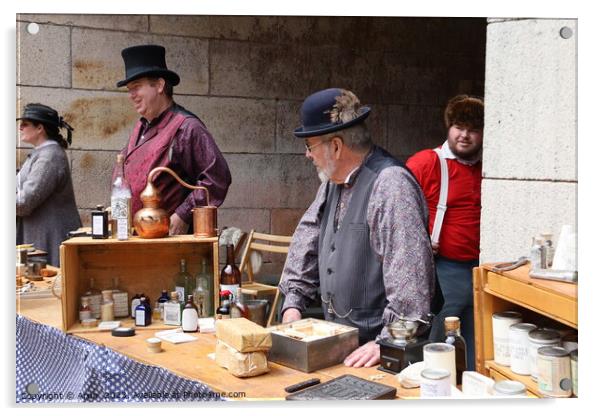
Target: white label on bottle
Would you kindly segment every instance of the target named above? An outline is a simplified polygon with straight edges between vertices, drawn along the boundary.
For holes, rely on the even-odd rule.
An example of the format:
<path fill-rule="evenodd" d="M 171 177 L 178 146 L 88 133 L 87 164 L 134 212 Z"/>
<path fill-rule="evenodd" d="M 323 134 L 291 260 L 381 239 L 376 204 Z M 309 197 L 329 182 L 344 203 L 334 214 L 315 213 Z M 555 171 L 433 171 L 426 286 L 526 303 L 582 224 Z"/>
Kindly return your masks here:
<path fill-rule="evenodd" d="M 178 300 L 181 304 L 182 303 L 185 301 L 185 288 L 180 286 L 176 286 L 175 289 L 176 292 L 178 292 Z"/>
<path fill-rule="evenodd" d="M 183 310 L 182 317 L 182 327 L 183 331 L 191 332 L 193 331 L 197 331 L 198 325 L 198 315 L 197 311 L 193 308 L 188 308 Z"/>
<path fill-rule="evenodd" d="M 117 221 L 117 239 L 120 240 L 127 240 L 129 236 L 128 227 L 128 222 L 127 218 L 118 218 Z"/>
<path fill-rule="evenodd" d="M 111 214 L 114 219 L 120 219 L 124 218 L 127 219 L 129 215 L 130 198 L 122 197 L 111 197 Z"/>
<path fill-rule="evenodd" d="M 239 288 L 241 287 L 238 285 L 228 285 L 220 284 L 220 291 L 223 291 L 228 290 L 233 296 L 236 295 L 237 291 L 238 287 Z"/>
<path fill-rule="evenodd" d="M 166 303 L 164 306 L 164 323 L 170 325 L 181 325 L 180 307 L 179 303 Z"/>
<path fill-rule="evenodd" d="M 95 235 L 103 235 L 103 216 L 99 215 L 93 215 L 92 218 L 92 234 Z"/>
<path fill-rule="evenodd" d="M 135 313 L 135 325 L 140 326 L 145 326 L 145 311 L 143 310 L 136 310 Z"/>

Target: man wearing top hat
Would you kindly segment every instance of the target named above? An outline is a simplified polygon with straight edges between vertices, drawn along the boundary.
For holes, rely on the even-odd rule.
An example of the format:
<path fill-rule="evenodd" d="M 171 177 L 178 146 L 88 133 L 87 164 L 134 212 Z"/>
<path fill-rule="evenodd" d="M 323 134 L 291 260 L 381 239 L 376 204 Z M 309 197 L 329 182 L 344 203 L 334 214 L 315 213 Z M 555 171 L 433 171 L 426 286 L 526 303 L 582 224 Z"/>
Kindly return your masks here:
<path fill-rule="evenodd" d="M 401 317 L 425 317 L 429 312 L 435 288 L 433 257 L 428 232 L 428 210 L 421 190 L 413 176 L 402 164 L 383 149 L 373 144 L 366 120 L 371 111 L 369 107 L 360 105 L 358 98 L 350 91 L 332 87 L 315 93 L 306 98 L 301 108 L 302 126 L 295 130 L 294 135 L 305 140 L 306 156 L 315 166 L 322 181 L 314 201 L 302 217 L 294 233 L 279 287 L 285 297 L 282 310 L 284 323 L 297 320 L 310 302 L 320 296 L 325 319 L 359 328 L 360 347 L 349 355 L 344 362 L 347 366 L 366 367 L 378 364 L 380 357 L 378 338 L 390 338 L 384 325 Z"/>
<path fill-rule="evenodd" d="M 204 123 L 195 115 L 173 101 L 173 89 L 180 81 L 178 74 L 168 69 L 166 65 L 164 47 L 157 45 L 140 45 L 126 48 L 121 52 L 125 66 L 125 78 L 117 83 L 118 87 L 126 87 L 134 108 L 141 117 L 137 122 L 122 153 L 124 157 L 124 173 L 132 189 L 132 213 L 137 212 L 142 206 L 139 196 L 146 184 L 147 176 L 152 169 L 159 166 L 167 167 L 171 169 L 189 184 L 205 186 L 209 191 L 211 201 L 206 201 L 206 192 L 199 190 L 192 191 L 183 187 L 169 174 L 162 172 L 155 176 L 153 183 L 160 192 L 162 199 L 162 206 L 170 216 L 170 235 L 185 234 L 191 230 L 192 210 L 195 206 L 208 205 L 220 206 L 224 200 L 231 181 L 231 175 L 226 161 Z M 115 178 L 117 165 L 112 174 Z"/>

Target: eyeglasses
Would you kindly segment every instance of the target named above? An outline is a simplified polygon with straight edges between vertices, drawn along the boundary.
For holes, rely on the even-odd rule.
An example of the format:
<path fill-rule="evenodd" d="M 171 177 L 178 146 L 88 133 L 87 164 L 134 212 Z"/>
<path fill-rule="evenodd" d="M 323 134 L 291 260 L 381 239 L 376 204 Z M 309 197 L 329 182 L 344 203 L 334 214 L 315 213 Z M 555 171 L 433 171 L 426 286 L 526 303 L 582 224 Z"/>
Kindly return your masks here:
<path fill-rule="evenodd" d="M 305 143 L 306 150 L 310 153 L 312 152 L 312 149 L 322 144 L 327 143 L 327 141 L 321 141 L 313 145 L 308 145 L 308 143 Z"/>

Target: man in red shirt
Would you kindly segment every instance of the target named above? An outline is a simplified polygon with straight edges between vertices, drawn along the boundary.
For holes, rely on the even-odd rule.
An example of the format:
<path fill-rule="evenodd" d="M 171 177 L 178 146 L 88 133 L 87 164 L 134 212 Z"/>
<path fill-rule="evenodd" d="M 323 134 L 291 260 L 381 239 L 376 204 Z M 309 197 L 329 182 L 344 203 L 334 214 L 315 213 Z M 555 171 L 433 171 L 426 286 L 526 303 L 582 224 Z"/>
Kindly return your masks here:
<path fill-rule="evenodd" d="M 438 149 L 429 149 L 418 152 L 407 161 L 407 167 L 413 172 L 423 191 L 429 208 L 429 227 L 438 277 L 444 300 L 443 308 L 434 320 L 431 336 L 432 341 L 442 341 L 445 336 L 443 322 L 446 316 L 458 316 L 462 321 L 462 333 L 465 338 L 467 346 L 468 370 L 474 370 L 474 330 L 472 268 L 478 265 L 480 242 L 481 187 L 482 169 L 481 159 L 483 135 L 484 104 L 480 98 L 459 95 L 449 100 L 444 115 L 445 124 L 448 131 L 446 140 Z"/>

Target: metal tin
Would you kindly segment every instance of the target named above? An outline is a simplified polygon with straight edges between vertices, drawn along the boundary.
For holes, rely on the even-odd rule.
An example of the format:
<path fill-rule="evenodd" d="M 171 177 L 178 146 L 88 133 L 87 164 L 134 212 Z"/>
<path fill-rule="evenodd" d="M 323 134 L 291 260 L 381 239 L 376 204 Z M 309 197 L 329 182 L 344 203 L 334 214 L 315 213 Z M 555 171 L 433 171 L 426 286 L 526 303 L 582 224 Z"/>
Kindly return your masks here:
<path fill-rule="evenodd" d="M 455 347 L 452 345 L 444 343 L 431 343 L 423 346 L 423 358 L 425 369 L 444 369 L 450 372 L 453 376 L 453 384 L 456 385 L 456 372 L 455 351 Z"/>
<path fill-rule="evenodd" d="M 421 398 L 443 397 L 451 395 L 451 374 L 447 369 L 439 368 L 426 368 L 421 372 L 420 395 Z"/>
<path fill-rule="evenodd" d="M 562 347 L 566 349 L 569 353 L 570 352 L 577 349 L 578 347 L 578 336 L 576 332 L 572 332 L 562 337 Z"/>
<path fill-rule="evenodd" d="M 547 346 L 560 346 L 561 339 L 560 335 L 557 331 L 549 329 L 537 329 L 529 332 L 529 355 L 531 374 L 531 378 L 537 382 L 537 352 L 540 347 Z"/>
<path fill-rule="evenodd" d="M 513 325 L 522 322 L 522 314 L 514 311 L 495 312 L 492 316 L 492 326 L 494 350 L 494 360 L 497 364 L 505 366 L 510 366 L 511 362 L 509 343 L 509 328 Z"/>
<path fill-rule="evenodd" d="M 529 323 L 520 323 L 510 326 L 509 331 L 510 364 L 511 369 L 514 373 L 522 375 L 531 375 L 531 370 L 529 356 L 529 332 L 533 330 L 537 329 L 536 325 Z"/>
<path fill-rule="evenodd" d="M 550 346 L 539 348 L 537 354 L 538 390 L 543 395 L 551 397 L 570 397 L 572 392 L 571 371 L 569 353 L 563 347 Z"/>
<path fill-rule="evenodd" d="M 571 369 L 571 379 L 572 383 L 573 395 L 578 398 L 578 350 L 574 350 L 570 353 Z"/>
<path fill-rule="evenodd" d="M 526 389 L 525 385 L 519 381 L 509 380 L 503 380 L 495 383 L 493 387 L 493 396 L 519 397 L 527 397 Z"/>

